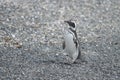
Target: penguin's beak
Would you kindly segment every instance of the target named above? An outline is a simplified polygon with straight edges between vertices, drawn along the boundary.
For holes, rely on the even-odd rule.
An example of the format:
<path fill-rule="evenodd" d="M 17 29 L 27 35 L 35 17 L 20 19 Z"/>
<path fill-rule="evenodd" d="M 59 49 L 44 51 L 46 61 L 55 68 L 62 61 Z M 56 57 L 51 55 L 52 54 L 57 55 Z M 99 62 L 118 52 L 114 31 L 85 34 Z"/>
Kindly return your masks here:
<path fill-rule="evenodd" d="M 64 21 L 66 23 L 69 21 Z"/>
<path fill-rule="evenodd" d="M 63 21 L 67 24 L 65 25 L 69 25 L 70 24 L 70 21 Z M 71 26 L 69 26 L 69 27 L 70 27 Z"/>
<path fill-rule="evenodd" d="M 64 22 L 69 24 L 70 21 L 64 21 Z"/>

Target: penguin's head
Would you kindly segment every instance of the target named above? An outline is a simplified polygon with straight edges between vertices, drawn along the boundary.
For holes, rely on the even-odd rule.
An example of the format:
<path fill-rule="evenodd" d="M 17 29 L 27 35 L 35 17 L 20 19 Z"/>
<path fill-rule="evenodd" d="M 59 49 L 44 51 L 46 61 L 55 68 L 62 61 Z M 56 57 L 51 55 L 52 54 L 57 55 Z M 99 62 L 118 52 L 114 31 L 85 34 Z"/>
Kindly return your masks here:
<path fill-rule="evenodd" d="M 75 31 L 76 30 L 75 23 L 70 21 L 63 21 L 69 25 L 69 29 L 71 29 Z"/>

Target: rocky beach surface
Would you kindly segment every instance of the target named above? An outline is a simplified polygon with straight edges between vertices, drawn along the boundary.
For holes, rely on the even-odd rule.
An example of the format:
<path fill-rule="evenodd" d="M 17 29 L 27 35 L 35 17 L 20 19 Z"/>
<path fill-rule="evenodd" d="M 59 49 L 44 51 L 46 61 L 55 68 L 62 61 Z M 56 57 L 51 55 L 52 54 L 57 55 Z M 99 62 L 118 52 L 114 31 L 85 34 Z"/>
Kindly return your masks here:
<path fill-rule="evenodd" d="M 120 80 L 120 0 L 0 0 L 0 80 Z M 62 31 L 64 27 L 64 20 L 73 20 L 76 24 L 78 37 L 80 41 L 81 49 L 81 59 L 76 61 L 74 64 L 70 64 L 66 63 L 68 58 L 63 54 L 62 44 L 63 40 L 63 33 Z"/>

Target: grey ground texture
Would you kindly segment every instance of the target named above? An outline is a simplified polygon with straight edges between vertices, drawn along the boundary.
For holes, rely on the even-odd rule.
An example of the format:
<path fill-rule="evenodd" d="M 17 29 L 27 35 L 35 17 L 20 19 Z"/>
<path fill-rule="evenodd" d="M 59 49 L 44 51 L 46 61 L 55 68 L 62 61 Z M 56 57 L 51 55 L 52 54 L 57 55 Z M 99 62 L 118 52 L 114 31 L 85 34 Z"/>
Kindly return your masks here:
<path fill-rule="evenodd" d="M 0 0 L 0 80 L 120 80 L 120 0 Z M 62 30 L 65 27 L 64 20 L 70 20 L 75 22 L 76 24 L 78 37 L 80 42 L 81 48 L 81 59 L 77 59 L 74 64 L 68 64 L 68 56 L 63 55 L 62 43 L 64 39 Z"/>

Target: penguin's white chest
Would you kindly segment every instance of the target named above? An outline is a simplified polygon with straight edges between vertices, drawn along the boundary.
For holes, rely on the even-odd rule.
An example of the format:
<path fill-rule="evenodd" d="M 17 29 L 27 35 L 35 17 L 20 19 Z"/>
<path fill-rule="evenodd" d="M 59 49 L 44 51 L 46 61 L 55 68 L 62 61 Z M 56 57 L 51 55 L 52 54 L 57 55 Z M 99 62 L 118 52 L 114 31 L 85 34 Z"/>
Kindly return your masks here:
<path fill-rule="evenodd" d="M 74 54 L 76 52 L 76 48 L 75 44 L 73 40 L 73 35 L 69 33 L 70 34 L 66 34 L 65 37 L 65 43 L 66 49 L 65 47 L 66 52 L 70 54 Z"/>

